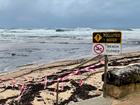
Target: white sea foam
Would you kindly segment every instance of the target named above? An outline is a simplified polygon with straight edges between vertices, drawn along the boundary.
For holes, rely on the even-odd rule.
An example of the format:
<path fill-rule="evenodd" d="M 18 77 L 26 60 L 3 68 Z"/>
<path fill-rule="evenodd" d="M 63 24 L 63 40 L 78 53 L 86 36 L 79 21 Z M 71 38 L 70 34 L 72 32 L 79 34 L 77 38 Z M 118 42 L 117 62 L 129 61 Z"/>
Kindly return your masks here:
<path fill-rule="evenodd" d="M 91 50 L 92 46 L 92 34 L 93 32 L 102 31 L 118 31 L 120 30 L 110 29 L 109 30 L 103 29 L 82 28 L 71 28 L 53 29 L 49 29 L 46 28 L 42 29 L 0 29 L 0 71 L 12 69 L 29 63 L 45 63 L 56 60 L 67 58 L 73 58 L 92 54 Z M 126 30 L 121 30 L 123 34 L 123 51 L 132 51 L 133 47 L 133 51 L 138 50 L 139 50 L 140 42 L 140 36 L 139 38 L 140 33 L 140 29 L 127 29 L 129 30 L 124 29 Z"/>

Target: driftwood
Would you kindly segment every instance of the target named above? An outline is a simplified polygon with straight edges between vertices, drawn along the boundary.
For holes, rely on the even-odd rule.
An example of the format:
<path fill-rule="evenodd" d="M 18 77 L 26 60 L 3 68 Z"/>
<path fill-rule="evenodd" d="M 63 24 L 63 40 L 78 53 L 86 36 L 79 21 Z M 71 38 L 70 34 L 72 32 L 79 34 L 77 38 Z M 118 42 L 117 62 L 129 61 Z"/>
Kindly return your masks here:
<path fill-rule="evenodd" d="M 115 68 L 108 71 L 107 74 L 107 84 L 111 84 L 116 86 L 120 86 L 132 83 L 140 83 L 140 64 L 136 64 L 134 65 L 133 65 L 122 68 L 118 69 L 120 68 Z M 104 74 L 102 77 L 102 81 L 104 76 Z"/>

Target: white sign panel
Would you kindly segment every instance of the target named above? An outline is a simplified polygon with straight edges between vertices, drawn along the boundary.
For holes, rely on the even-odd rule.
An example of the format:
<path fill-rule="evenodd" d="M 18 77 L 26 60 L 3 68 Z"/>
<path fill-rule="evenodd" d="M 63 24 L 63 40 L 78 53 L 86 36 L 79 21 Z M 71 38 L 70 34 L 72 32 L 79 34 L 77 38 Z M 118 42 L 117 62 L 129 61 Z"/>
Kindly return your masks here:
<path fill-rule="evenodd" d="M 106 50 L 105 51 L 105 55 L 117 55 L 121 54 L 122 49 L 122 45 L 120 44 L 106 44 L 105 46 Z"/>
<path fill-rule="evenodd" d="M 95 54 L 98 55 L 96 54 L 101 55 L 116 55 L 121 54 L 122 48 L 121 44 L 93 44 L 92 50 L 93 54 Z"/>

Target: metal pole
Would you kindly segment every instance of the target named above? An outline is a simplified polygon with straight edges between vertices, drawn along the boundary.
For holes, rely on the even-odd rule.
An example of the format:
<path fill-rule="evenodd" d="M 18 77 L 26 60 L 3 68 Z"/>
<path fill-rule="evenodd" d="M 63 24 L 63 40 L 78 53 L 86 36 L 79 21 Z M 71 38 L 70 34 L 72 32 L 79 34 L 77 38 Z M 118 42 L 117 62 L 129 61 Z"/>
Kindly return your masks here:
<path fill-rule="evenodd" d="M 108 57 L 109 56 L 105 55 L 105 68 L 104 75 L 104 79 L 103 92 L 103 97 L 106 97 L 107 95 L 107 91 L 106 87 L 107 81 L 107 76 L 108 64 Z"/>
<path fill-rule="evenodd" d="M 59 98 L 58 100 L 59 88 L 59 81 L 57 81 L 56 94 L 56 105 L 58 105 L 58 102 Z"/>

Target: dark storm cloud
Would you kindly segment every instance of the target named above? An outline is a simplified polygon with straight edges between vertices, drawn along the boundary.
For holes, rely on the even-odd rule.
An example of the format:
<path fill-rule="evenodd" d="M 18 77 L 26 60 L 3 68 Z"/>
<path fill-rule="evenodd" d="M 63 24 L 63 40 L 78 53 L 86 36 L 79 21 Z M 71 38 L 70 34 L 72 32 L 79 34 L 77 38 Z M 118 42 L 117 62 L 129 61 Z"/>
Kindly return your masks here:
<path fill-rule="evenodd" d="M 139 4 L 140 6 L 140 1 L 138 0 L 133 1 L 131 0 L 0 0 L 0 26 L 3 27 L 81 27 L 79 26 L 88 27 L 99 27 L 103 28 L 114 27 L 139 27 L 140 25 L 139 19 L 140 17 L 140 9 Z"/>

